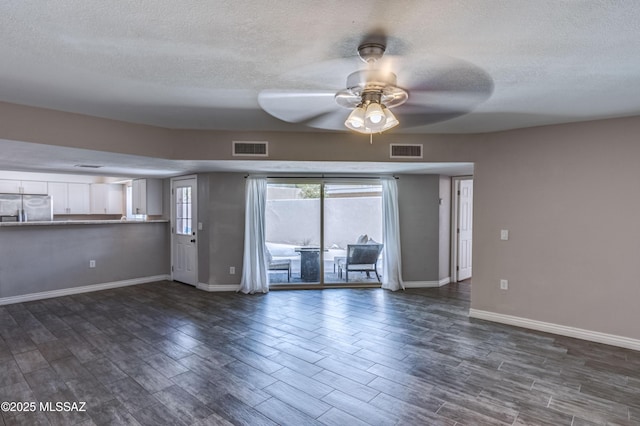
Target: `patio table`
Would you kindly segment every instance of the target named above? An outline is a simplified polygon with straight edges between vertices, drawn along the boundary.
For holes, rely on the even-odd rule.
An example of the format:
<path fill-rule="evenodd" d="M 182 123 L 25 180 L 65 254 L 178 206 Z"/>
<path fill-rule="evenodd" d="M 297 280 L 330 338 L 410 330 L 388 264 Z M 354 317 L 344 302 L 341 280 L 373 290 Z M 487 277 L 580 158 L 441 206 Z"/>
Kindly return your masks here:
<path fill-rule="evenodd" d="M 320 247 L 307 246 L 309 247 L 299 247 L 295 248 L 296 252 L 300 253 L 301 259 L 301 279 L 304 281 L 315 282 L 319 282 L 320 276 L 319 257 L 320 259 Z"/>

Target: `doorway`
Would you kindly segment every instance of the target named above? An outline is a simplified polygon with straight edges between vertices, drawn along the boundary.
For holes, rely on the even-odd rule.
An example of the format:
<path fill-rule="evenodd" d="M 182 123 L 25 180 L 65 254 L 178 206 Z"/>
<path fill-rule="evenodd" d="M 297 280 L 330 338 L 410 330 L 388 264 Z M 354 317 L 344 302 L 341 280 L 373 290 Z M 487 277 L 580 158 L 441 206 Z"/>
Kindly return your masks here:
<path fill-rule="evenodd" d="M 383 246 L 382 235 L 382 189 L 378 179 L 334 179 L 272 178 L 268 182 L 266 214 L 266 244 L 269 267 L 268 273 L 270 284 L 316 287 L 330 287 L 344 285 L 380 285 L 379 277 L 382 271 L 381 256 L 369 255 L 368 264 L 348 266 L 347 260 L 355 257 L 360 251 L 349 257 L 349 248 L 360 243 Z"/>
<path fill-rule="evenodd" d="M 473 238 L 473 178 L 468 176 L 453 178 L 453 195 L 452 224 L 452 251 L 451 256 L 452 262 L 452 269 L 451 274 L 453 283 L 459 281 L 471 278 L 472 274 Z"/>
<path fill-rule="evenodd" d="M 171 214 L 172 242 L 171 247 L 172 255 L 172 280 L 195 286 L 198 284 L 198 270 L 197 261 L 198 257 L 197 232 L 198 228 L 197 213 L 197 176 L 188 176 L 171 179 Z"/>

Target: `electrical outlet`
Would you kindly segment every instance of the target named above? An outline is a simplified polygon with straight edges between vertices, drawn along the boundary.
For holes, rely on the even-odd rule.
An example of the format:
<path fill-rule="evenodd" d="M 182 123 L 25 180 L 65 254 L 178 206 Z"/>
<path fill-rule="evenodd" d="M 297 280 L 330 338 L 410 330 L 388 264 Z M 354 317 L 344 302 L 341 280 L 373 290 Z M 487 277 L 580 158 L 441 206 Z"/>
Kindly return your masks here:
<path fill-rule="evenodd" d="M 96 261 L 94 260 L 90 260 L 89 263 L 89 268 L 95 268 L 96 266 Z"/>
<path fill-rule="evenodd" d="M 502 279 L 500 281 L 500 289 L 503 290 L 508 290 L 508 280 Z"/>
<path fill-rule="evenodd" d="M 234 266 L 230 266 L 229 270 L 229 274 L 234 275 L 235 273 L 235 268 Z"/>
<path fill-rule="evenodd" d="M 509 231 L 506 229 L 502 229 L 500 232 L 500 238 L 505 241 L 509 239 Z"/>

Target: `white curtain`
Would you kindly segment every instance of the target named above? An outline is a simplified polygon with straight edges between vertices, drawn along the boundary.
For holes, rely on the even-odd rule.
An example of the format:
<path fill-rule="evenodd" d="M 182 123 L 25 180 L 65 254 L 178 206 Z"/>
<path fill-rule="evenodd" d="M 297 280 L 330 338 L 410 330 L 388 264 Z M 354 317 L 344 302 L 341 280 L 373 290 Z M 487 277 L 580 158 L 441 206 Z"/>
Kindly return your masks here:
<path fill-rule="evenodd" d="M 400 234 L 397 184 L 395 178 L 391 177 L 381 179 L 382 189 L 382 211 L 383 233 L 384 246 L 383 255 L 383 267 L 382 288 L 394 291 L 404 288 L 402 277 Z"/>
<path fill-rule="evenodd" d="M 239 291 L 248 294 L 253 294 L 257 292 L 267 293 L 269 290 L 267 267 L 267 255 L 265 233 L 265 218 L 267 183 L 267 179 L 262 177 L 248 177 L 246 184 L 245 234 L 244 241 L 244 250 L 243 267 L 241 283 Z"/>

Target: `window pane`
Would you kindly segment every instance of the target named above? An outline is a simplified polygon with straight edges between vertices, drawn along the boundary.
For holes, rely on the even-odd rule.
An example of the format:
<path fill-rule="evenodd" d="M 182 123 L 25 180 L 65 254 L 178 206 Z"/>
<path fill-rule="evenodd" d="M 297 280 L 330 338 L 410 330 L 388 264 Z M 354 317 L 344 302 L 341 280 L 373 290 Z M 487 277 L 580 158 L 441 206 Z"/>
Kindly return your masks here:
<path fill-rule="evenodd" d="M 382 244 L 382 202 L 381 185 L 335 184 L 325 184 L 324 195 L 324 240 L 325 252 L 324 283 L 331 283 L 370 283 L 377 283 L 381 268 L 381 256 L 377 254 L 378 244 Z M 353 247 L 358 244 L 368 244 L 364 247 Z M 347 251 L 351 246 L 351 252 Z"/>
<path fill-rule="evenodd" d="M 176 203 L 175 207 L 176 217 L 176 233 L 179 235 L 190 235 L 192 231 L 192 215 L 191 192 L 191 186 L 186 187 L 180 187 L 176 188 Z"/>
<path fill-rule="evenodd" d="M 284 184 L 270 183 L 268 186 L 266 216 L 266 236 L 267 248 L 272 258 L 269 267 L 269 278 L 271 283 L 320 283 L 320 184 L 288 183 Z M 289 276 L 289 267 L 291 272 Z"/>

